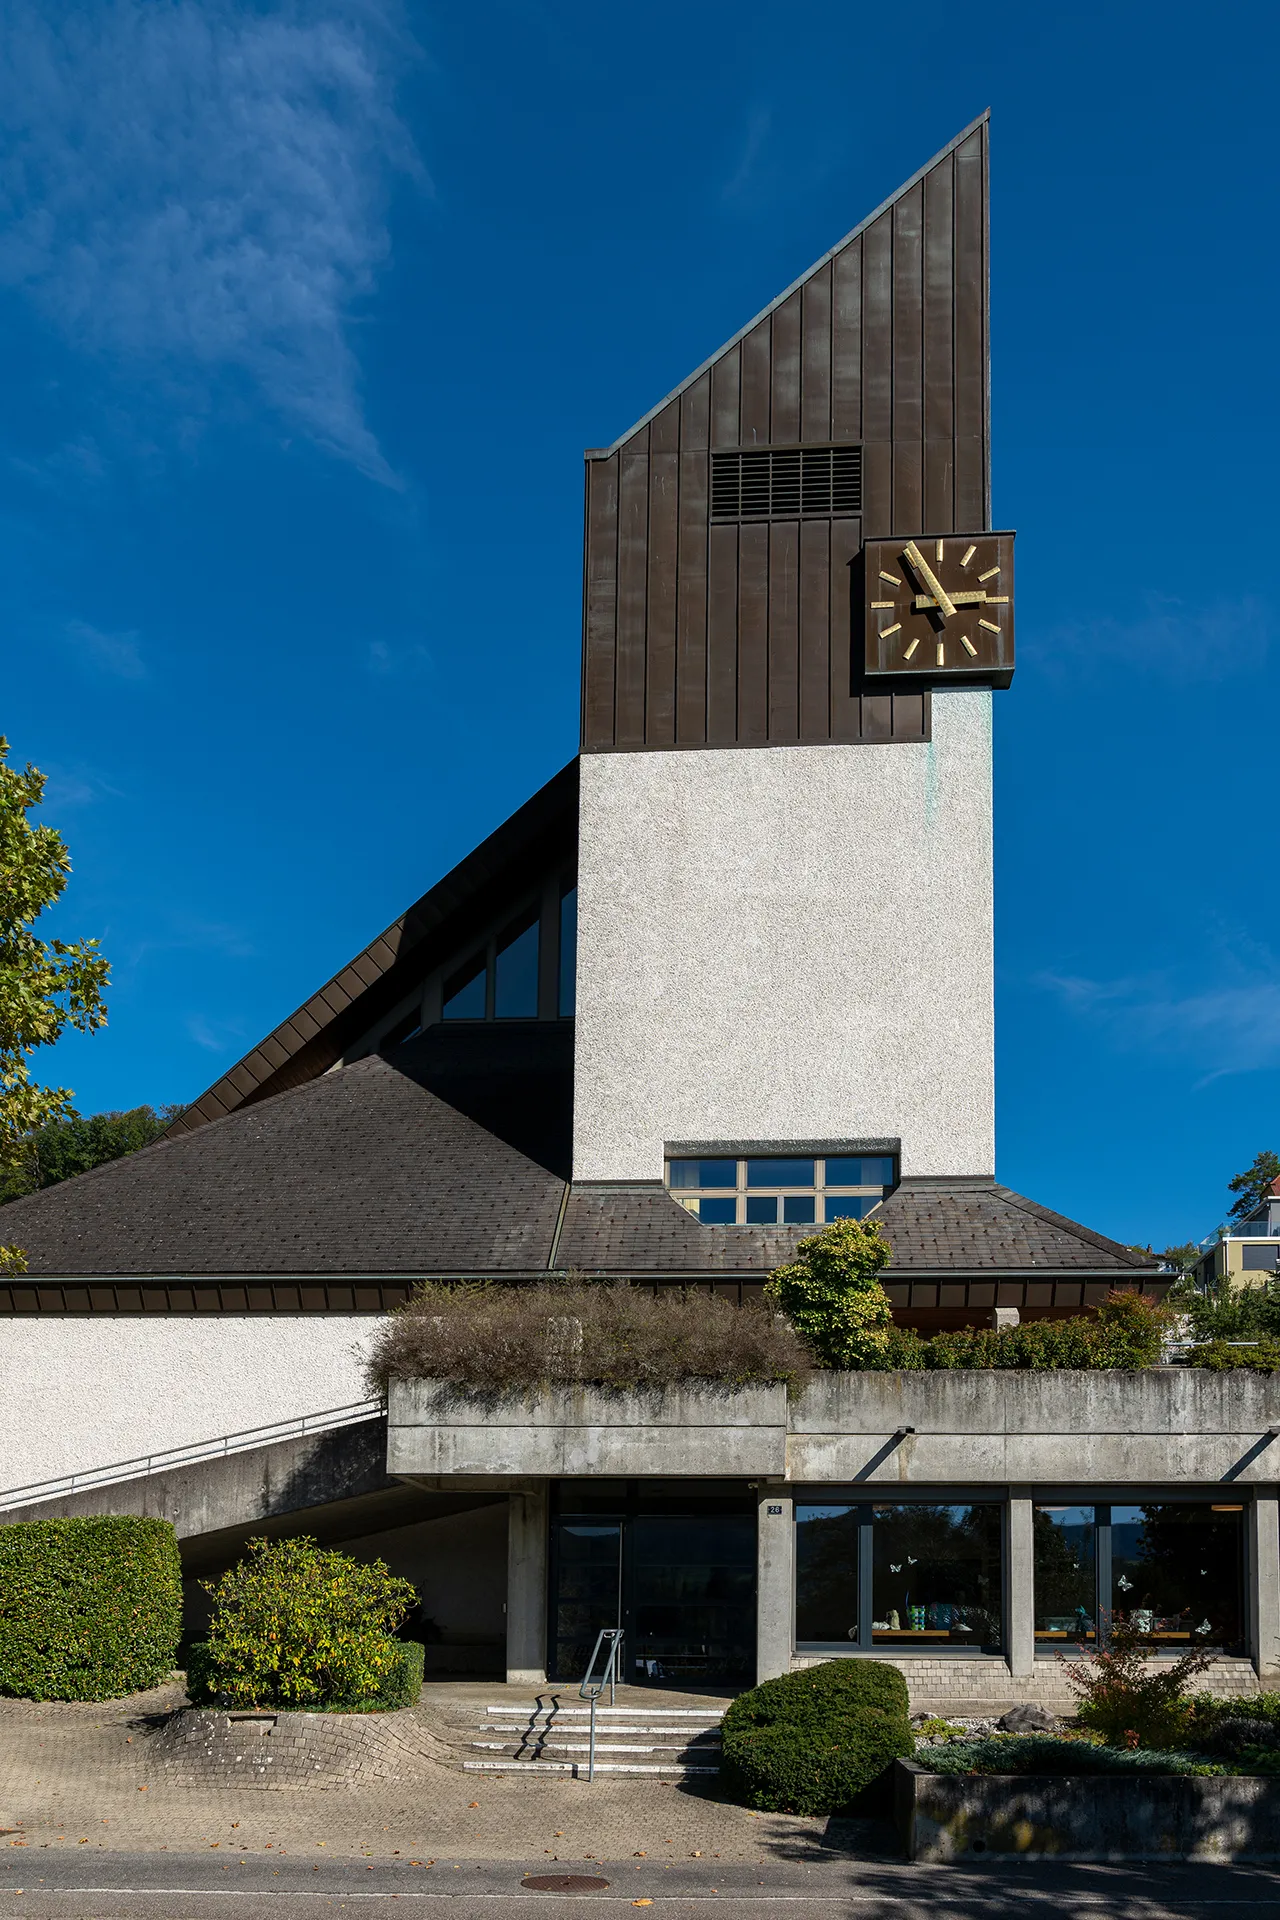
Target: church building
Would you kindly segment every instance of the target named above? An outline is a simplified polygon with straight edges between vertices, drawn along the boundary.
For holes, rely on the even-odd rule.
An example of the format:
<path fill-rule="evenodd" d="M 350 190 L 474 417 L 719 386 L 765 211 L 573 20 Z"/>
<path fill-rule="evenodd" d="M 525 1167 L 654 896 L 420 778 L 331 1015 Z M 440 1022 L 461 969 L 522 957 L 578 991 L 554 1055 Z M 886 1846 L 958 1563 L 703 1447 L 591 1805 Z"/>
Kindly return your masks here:
<path fill-rule="evenodd" d="M 991 525 L 987 121 L 983 115 L 613 443 L 587 453 L 580 754 L 209 1088 L 154 1146 L 7 1207 L 3 1236 L 28 1250 L 29 1273 L 2 1283 L 0 1519 L 127 1509 L 173 1516 L 192 1580 L 229 1563 L 253 1533 L 307 1532 L 385 1558 L 420 1587 L 431 1672 L 575 1678 L 596 1625 L 626 1626 L 630 1679 L 735 1684 L 834 1652 L 900 1660 L 918 1697 L 1044 1698 L 1055 1648 L 1089 1642 L 1131 1571 L 1170 1646 L 1210 1636 L 1235 1684 L 1280 1665 L 1280 1536 L 1265 1447 L 1272 1385 L 1196 1376 L 844 1375 L 797 1408 L 764 1390 L 737 1428 L 689 1403 L 687 1439 L 658 1450 L 641 1430 L 549 1455 L 522 1429 L 504 1450 L 408 1395 L 388 1413 L 368 1401 L 359 1358 L 373 1327 L 423 1279 L 529 1281 L 566 1270 L 750 1301 L 803 1236 L 836 1219 L 875 1217 L 893 1249 L 884 1278 L 896 1319 L 923 1332 L 1088 1311 L 1118 1286 L 1163 1292 L 1155 1262 L 998 1184 L 994 1137 L 992 705 L 1016 702 L 1014 534 Z M 933 1556 L 913 1596 L 890 1581 Z"/>

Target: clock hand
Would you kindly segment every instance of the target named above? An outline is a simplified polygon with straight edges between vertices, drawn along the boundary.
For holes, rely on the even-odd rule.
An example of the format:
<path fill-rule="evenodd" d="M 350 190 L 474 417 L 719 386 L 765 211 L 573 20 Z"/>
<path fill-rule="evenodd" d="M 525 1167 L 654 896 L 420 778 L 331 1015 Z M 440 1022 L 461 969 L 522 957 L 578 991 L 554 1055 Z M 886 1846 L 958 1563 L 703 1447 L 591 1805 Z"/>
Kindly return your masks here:
<path fill-rule="evenodd" d="M 956 606 L 926 562 L 914 541 L 909 541 L 904 548 L 902 557 L 907 561 L 936 599 L 938 608 L 946 619 L 954 615 Z"/>

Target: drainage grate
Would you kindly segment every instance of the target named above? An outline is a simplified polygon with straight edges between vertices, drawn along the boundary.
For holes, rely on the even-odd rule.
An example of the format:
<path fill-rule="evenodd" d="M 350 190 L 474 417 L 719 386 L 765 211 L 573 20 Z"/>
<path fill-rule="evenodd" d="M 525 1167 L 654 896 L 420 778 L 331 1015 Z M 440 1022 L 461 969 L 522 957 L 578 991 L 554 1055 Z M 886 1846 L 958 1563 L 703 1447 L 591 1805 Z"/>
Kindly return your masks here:
<path fill-rule="evenodd" d="M 822 447 L 755 448 L 713 452 L 711 519 L 719 522 L 854 515 L 861 512 L 862 447 L 845 445 Z"/>
<path fill-rule="evenodd" d="M 527 1876 L 520 1882 L 522 1889 L 549 1892 L 574 1893 L 606 1890 L 610 1884 L 606 1878 L 574 1874 L 544 1874 Z"/>

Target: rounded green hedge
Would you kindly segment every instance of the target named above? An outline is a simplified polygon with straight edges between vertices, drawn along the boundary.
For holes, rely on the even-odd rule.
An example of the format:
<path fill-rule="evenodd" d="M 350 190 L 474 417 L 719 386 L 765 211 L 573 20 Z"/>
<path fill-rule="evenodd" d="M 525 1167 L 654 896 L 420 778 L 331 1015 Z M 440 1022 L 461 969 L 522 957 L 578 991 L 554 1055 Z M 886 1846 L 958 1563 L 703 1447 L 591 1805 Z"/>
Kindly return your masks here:
<path fill-rule="evenodd" d="M 894 1759 L 914 1753 L 906 1682 L 897 1668 L 877 1661 L 842 1659 L 762 1683 L 732 1702 L 723 1721 L 722 1779 L 729 1794 L 744 1804 L 764 1810 L 811 1814 L 840 1813 L 885 1772 Z"/>
<path fill-rule="evenodd" d="M 0 1693 L 39 1700 L 100 1700 L 119 1697 L 157 1684 L 175 1666 L 182 1618 L 181 1568 L 174 1528 L 166 1521 L 126 1515 L 12 1523 L 0 1528 Z"/>

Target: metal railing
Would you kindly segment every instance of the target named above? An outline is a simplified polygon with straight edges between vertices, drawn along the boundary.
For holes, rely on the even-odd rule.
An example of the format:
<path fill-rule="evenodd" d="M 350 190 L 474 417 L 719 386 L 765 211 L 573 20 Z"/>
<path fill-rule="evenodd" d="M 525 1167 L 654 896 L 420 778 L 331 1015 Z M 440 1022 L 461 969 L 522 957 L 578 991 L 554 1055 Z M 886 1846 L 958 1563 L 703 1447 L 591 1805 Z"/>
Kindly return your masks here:
<path fill-rule="evenodd" d="M 273 1442 L 350 1425 L 382 1415 L 384 1409 L 380 1401 L 367 1401 L 299 1416 L 207 1440 L 0 1491 L 0 1511 L 96 1487 L 148 1476 L 186 1464 L 229 1455 Z"/>
<path fill-rule="evenodd" d="M 580 1686 L 580 1698 L 590 1701 L 588 1783 L 594 1781 L 596 1741 L 596 1714 L 598 1700 L 607 1684 L 610 1694 L 610 1705 L 614 1706 L 617 1677 L 622 1655 L 624 1632 L 619 1628 L 603 1628 L 598 1635 L 586 1673 Z M 604 1647 L 608 1649 L 604 1665 L 597 1679 L 596 1666 Z"/>

